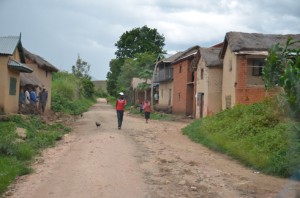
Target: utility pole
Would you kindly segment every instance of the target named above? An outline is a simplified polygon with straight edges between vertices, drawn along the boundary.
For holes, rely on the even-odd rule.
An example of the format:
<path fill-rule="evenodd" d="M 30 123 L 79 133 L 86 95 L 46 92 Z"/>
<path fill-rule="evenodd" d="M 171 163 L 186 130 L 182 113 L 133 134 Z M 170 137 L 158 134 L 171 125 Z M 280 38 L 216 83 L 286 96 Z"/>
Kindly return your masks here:
<path fill-rule="evenodd" d="M 151 110 L 154 110 L 154 106 L 153 103 L 154 105 L 153 94 L 154 96 L 153 92 L 154 86 L 155 75 L 157 68 L 157 66 L 159 62 L 160 58 L 160 54 L 158 54 L 158 57 L 157 57 L 155 66 L 153 72 L 151 86 L 151 103 L 150 101 L 151 106 Z"/>

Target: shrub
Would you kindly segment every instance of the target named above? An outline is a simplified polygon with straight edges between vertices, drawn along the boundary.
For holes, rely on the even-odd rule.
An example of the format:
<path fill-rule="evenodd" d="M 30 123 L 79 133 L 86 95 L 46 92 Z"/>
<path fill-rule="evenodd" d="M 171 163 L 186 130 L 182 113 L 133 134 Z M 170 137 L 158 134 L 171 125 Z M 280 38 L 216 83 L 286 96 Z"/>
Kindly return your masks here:
<path fill-rule="evenodd" d="M 30 173 L 32 171 L 29 167 L 31 161 L 35 155 L 45 148 L 51 146 L 55 144 L 56 140 L 60 139 L 64 134 L 70 131 L 70 128 L 64 126 L 60 124 L 54 124 L 50 126 L 42 122 L 42 120 L 38 117 L 33 116 L 23 117 L 19 115 L 9 116 L 9 121 L 4 122 L 0 122 L 1 133 L 0 134 L 0 195 L 4 192 L 9 184 L 18 176 Z M 17 138 L 16 127 L 21 127 L 26 129 L 26 133 L 27 137 L 25 140 L 20 141 L 19 142 Z"/>
<path fill-rule="evenodd" d="M 260 171 L 270 174 L 287 177 L 292 175 L 299 170 L 300 158 L 298 154 L 300 152 L 299 133 L 295 128 L 297 124 L 290 121 L 282 121 L 274 111 L 271 101 L 264 102 L 250 105 L 238 105 L 231 109 L 226 110 L 217 114 L 217 115 L 204 118 L 201 120 L 197 120 L 183 129 L 183 133 L 187 135 L 195 141 L 203 144 L 212 149 L 223 152 Z"/>

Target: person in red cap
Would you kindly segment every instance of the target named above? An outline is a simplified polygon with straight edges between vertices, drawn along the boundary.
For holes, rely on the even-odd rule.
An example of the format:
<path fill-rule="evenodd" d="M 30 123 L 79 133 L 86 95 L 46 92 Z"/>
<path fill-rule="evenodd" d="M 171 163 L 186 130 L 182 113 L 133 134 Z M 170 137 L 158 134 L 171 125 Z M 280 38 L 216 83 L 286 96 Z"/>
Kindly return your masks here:
<path fill-rule="evenodd" d="M 127 103 L 126 99 L 124 98 L 124 94 L 125 93 L 121 92 L 119 93 L 119 97 L 116 101 L 116 108 L 118 123 L 118 129 L 121 129 L 123 120 L 124 108 Z"/>

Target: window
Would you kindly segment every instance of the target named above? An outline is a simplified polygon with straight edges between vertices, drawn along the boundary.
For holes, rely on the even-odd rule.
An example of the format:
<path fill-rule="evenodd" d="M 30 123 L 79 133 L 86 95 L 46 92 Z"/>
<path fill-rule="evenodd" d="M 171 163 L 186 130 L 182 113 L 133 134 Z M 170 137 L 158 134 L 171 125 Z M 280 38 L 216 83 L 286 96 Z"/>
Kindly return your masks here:
<path fill-rule="evenodd" d="M 252 67 L 252 76 L 262 76 L 262 69 L 264 65 L 264 59 L 256 59 L 252 58 L 254 59 L 248 59 L 253 63 L 249 65 L 251 66 L 249 67 Z"/>
<path fill-rule="evenodd" d="M 180 101 L 181 95 L 181 93 L 178 93 L 178 101 Z"/>
<path fill-rule="evenodd" d="M 179 69 L 179 73 L 183 72 L 182 71 L 182 65 L 180 63 Z"/>
<path fill-rule="evenodd" d="M 204 70 L 202 67 L 200 74 L 200 79 L 203 80 L 203 76 Z"/>
<path fill-rule="evenodd" d="M 10 77 L 10 84 L 9 95 L 16 95 L 16 82 L 17 82 L 16 78 Z"/>
<path fill-rule="evenodd" d="M 232 70 L 232 60 L 230 60 L 229 63 L 229 72 L 233 71 Z"/>
<path fill-rule="evenodd" d="M 225 96 L 226 105 L 226 109 L 232 108 L 231 107 L 231 95 L 226 95 L 228 96 Z"/>

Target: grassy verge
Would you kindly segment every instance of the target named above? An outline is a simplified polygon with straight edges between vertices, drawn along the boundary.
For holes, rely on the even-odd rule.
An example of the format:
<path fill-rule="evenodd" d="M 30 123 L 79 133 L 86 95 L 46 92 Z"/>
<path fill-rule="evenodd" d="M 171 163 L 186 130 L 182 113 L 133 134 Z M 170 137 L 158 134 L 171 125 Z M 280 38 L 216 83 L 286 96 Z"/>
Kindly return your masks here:
<path fill-rule="evenodd" d="M 161 113 L 157 112 L 151 112 L 150 117 L 150 119 L 155 120 L 171 121 L 175 121 L 176 119 L 176 117 L 174 115 L 170 114 Z M 140 111 L 136 108 L 132 109 L 126 109 L 130 111 L 131 114 L 138 116 L 144 117 L 144 113 L 140 113 Z"/>
<path fill-rule="evenodd" d="M 270 101 L 264 101 L 266 102 L 250 105 L 239 105 L 231 109 L 226 110 L 214 116 L 208 117 L 201 120 L 197 120 L 183 129 L 183 133 L 187 135 L 194 141 L 202 144 L 212 149 L 228 154 L 248 166 L 265 173 L 284 177 L 299 176 L 300 164 L 300 124 L 290 121 L 283 121 L 275 112 L 273 106 Z"/>
<path fill-rule="evenodd" d="M 16 116 L 11 116 L 8 121 L 1 121 L 0 124 L 1 131 L 0 136 L 0 195 L 2 195 L 10 184 L 14 181 L 17 176 L 19 176 L 30 173 L 32 171 L 30 167 L 32 161 L 35 156 L 43 149 L 54 145 L 57 140 L 61 139 L 64 134 L 70 131 L 70 128 L 64 126 L 59 124 L 48 125 L 44 123 L 37 117 L 23 117 L 18 115 Z M 17 127 L 22 128 L 26 130 L 26 139 L 23 140 L 18 138 L 16 131 Z"/>

